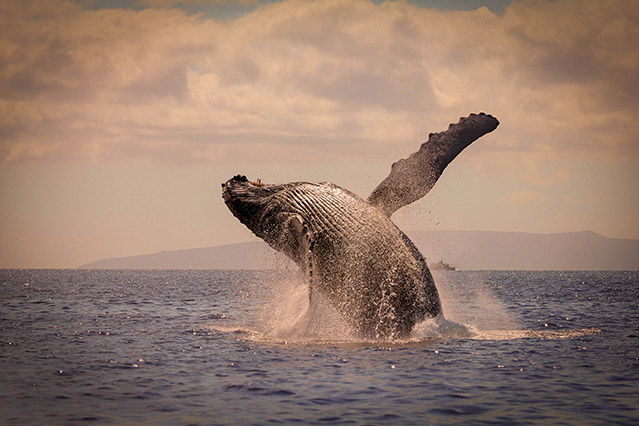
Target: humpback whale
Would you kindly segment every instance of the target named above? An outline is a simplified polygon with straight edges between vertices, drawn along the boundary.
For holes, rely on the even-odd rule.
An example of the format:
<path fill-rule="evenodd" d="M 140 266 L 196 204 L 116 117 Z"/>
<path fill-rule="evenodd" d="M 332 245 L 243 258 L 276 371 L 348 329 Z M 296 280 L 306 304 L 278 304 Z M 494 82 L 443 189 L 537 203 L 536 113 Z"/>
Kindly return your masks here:
<path fill-rule="evenodd" d="M 351 192 L 332 183 L 295 182 L 280 184 L 267 184 L 238 174 L 222 184 L 222 194 L 225 203 L 236 218 L 272 247 L 288 256 L 298 265 L 308 281 L 310 298 L 317 291 L 329 301 L 359 335 L 366 338 L 386 340 L 408 336 L 417 322 L 442 314 L 440 298 L 425 259 L 413 243 L 389 218 L 400 208 L 421 198 L 432 188 L 448 164 L 465 148 L 480 137 L 494 130 L 500 122 L 490 114 L 478 113 L 463 117 L 445 131 L 430 134 L 428 140 L 413 154 L 392 164 L 390 173 L 373 191 L 366 200 Z"/>

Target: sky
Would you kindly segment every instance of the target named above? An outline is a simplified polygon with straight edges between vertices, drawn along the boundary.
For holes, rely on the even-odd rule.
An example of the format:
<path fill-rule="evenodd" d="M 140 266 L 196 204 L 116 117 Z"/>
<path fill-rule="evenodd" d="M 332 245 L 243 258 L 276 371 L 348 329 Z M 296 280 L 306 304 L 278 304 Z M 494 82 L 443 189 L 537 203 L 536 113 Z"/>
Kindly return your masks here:
<path fill-rule="evenodd" d="M 389 172 L 391 163 L 412 153 L 434 132 L 470 113 L 484 111 L 500 119 L 500 126 L 459 154 L 427 197 L 397 212 L 392 219 L 404 230 L 483 230 L 552 233 L 589 230 L 614 238 L 639 238 L 639 2 L 632 0 L 395 1 L 343 0 L 256 0 L 22 1 L 0 0 L 0 268 L 71 268 L 97 259 L 243 242 L 255 239 L 231 214 L 222 201 L 220 184 L 237 173 L 266 182 L 331 181 L 366 197 Z"/>

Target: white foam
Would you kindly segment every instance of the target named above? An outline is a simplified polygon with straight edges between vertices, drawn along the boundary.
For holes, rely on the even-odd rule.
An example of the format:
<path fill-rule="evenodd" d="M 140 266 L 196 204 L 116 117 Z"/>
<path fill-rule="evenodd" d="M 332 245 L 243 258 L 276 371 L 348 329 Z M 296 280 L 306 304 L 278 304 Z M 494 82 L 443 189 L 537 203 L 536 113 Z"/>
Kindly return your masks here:
<path fill-rule="evenodd" d="M 598 328 L 586 328 L 582 329 L 570 329 L 548 330 L 528 330 L 524 329 L 506 330 L 485 330 L 477 333 L 472 339 L 479 340 L 509 340 L 530 338 L 533 339 L 550 340 L 565 339 L 573 339 L 588 335 L 603 334 L 602 330 Z"/>

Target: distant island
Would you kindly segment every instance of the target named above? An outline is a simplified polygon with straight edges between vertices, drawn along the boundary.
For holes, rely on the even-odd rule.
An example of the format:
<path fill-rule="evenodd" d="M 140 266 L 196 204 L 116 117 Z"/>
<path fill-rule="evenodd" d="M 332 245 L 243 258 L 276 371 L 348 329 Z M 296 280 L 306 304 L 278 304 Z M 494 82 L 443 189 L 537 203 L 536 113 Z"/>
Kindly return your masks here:
<path fill-rule="evenodd" d="M 423 254 L 432 269 L 483 270 L 639 270 L 639 240 L 608 238 L 590 231 L 567 233 L 546 234 L 484 231 L 414 231 L 406 232 Z M 193 249 L 170 251 L 134 256 L 98 260 L 78 267 L 89 269 L 267 269 L 291 267 L 292 263 L 287 258 L 278 254 L 262 241 Z M 440 258 L 440 262 L 430 262 Z"/>

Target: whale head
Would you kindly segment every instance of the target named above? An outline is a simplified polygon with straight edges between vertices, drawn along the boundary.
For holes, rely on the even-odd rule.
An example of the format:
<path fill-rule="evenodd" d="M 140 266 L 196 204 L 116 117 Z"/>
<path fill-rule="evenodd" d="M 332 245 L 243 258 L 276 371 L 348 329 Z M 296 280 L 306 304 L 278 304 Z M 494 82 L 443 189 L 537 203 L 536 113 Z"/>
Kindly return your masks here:
<path fill-rule="evenodd" d="M 287 187 L 287 185 L 277 184 L 264 184 L 259 179 L 256 181 L 250 181 L 246 176 L 238 174 L 222 184 L 222 196 L 226 205 L 236 218 L 258 236 L 266 239 L 267 226 L 269 222 L 269 216 L 273 214 L 273 203 L 271 202 L 272 196 L 279 192 Z"/>

